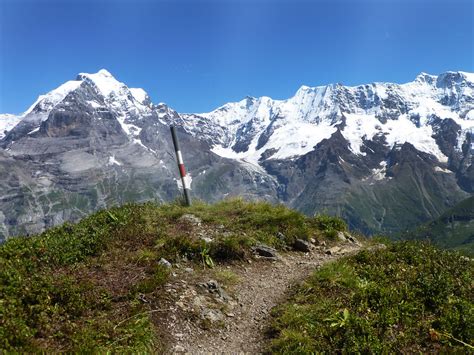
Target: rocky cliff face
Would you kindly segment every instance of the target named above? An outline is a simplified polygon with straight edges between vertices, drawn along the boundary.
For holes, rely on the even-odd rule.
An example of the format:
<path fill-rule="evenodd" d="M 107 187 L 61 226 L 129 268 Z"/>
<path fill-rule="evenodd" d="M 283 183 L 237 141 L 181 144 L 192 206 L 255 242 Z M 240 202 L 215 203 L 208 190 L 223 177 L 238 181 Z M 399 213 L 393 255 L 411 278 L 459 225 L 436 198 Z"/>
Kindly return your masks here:
<path fill-rule="evenodd" d="M 239 102 L 227 104 L 207 114 L 179 114 L 165 104 L 154 105 L 144 90 L 130 88 L 116 80 L 109 72 L 102 70 L 94 74 L 83 73 L 49 93 L 41 96 L 21 117 L 8 116 L 8 124 L 3 125 L 6 134 L 0 140 L 0 238 L 18 234 L 32 233 L 67 220 L 74 220 L 97 209 L 127 201 L 170 200 L 179 196 L 175 160 L 168 125 L 178 125 L 186 165 L 192 176 L 192 189 L 195 197 L 210 201 L 233 195 L 279 201 L 310 214 L 324 212 L 342 215 L 352 226 L 367 233 L 399 231 L 440 215 L 443 211 L 474 192 L 474 170 L 472 162 L 474 135 L 474 74 L 459 72 L 449 72 L 436 76 L 421 74 L 411 83 L 401 84 L 376 83 L 348 88 L 339 84 L 320 87 L 301 87 L 292 98 L 285 100 L 248 97 Z"/>
<path fill-rule="evenodd" d="M 47 227 L 71 220 L 76 220 L 98 209 L 131 201 L 144 201 L 152 199 L 160 201 L 171 200 L 179 196 L 177 180 L 178 174 L 168 124 L 177 113 L 165 105 L 153 105 L 143 91 L 128 88 L 103 70 L 96 74 L 80 74 L 77 80 L 41 97 L 23 116 L 21 121 L 0 141 L 0 212 L 0 239 L 12 235 L 34 233 Z M 180 142 L 185 148 L 184 155 L 186 166 L 191 172 L 194 197 L 209 200 L 219 200 L 228 195 L 261 196 L 275 201 L 277 185 L 273 178 L 262 174 L 263 170 L 224 158 L 212 153 L 208 143 L 198 140 L 179 129 Z"/>

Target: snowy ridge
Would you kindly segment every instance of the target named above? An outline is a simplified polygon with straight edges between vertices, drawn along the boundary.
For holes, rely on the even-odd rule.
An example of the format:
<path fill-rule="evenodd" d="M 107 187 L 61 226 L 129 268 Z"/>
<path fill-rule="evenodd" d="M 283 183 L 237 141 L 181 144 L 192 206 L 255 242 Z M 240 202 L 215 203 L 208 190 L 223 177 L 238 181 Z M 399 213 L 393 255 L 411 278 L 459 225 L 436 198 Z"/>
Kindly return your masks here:
<path fill-rule="evenodd" d="M 21 120 L 21 116 L 17 116 L 10 114 L 0 114 L 0 139 L 1 139 L 5 136 L 5 132 L 9 131 L 18 124 Z"/>
<path fill-rule="evenodd" d="M 434 132 L 431 123 L 434 117 L 454 120 L 462 129 L 458 138 L 458 148 L 462 145 L 467 132 L 474 128 L 474 74 L 463 72 L 447 72 L 438 76 L 422 73 L 412 82 L 404 84 L 378 83 L 348 87 L 339 84 L 315 87 L 302 86 L 293 97 L 286 100 L 274 100 L 268 97 L 253 98 L 248 97 L 241 101 L 226 104 L 209 113 L 183 115 L 183 123 L 188 132 L 201 136 L 205 131 L 196 124 L 202 125 L 202 121 L 214 129 L 208 129 L 214 137 L 208 137 L 214 144 L 213 152 L 224 157 L 246 161 L 258 164 L 260 159 L 285 159 L 303 155 L 313 150 L 314 146 L 340 129 L 343 136 L 347 139 L 354 154 L 364 155 L 361 149 L 364 140 L 370 140 L 377 136 L 384 136 L 388 147 L 409 142 L 419 150 L 433 155 L 441 162 L 446 162 L 447 158 L 441 151 L 433 137 Z"/>
<path fill-rule="evenodd" d="M 47 120 L 49 113 L 59 105 L 68 106 L 69 104 L 68 98 L 70 94 L 77 93 L 87 98 L 84 102 L 92 107 L 95 111 L 101 111 L 105 110 L 113 112 L 121 125 L 124 132 L 130 137 L 131 141 L 136 142 L 141 130 L 136 121 L 143 117 L 153 114 L 153 106 L 148 95 L 143 89 L 137 88 L 129 88 L 123 83 L 118 81 L 106 69 L 102 69 L 95 73 L 81 73 L 77 75 L 76 80 L 68 81 L 46 94 L 40 95 L 36 101 L 19 117 L 10 116 L 0 119 L 0 140 L 4 135 L 4 131 L 10 131 L 19 121 L 24 120 L 32 125 L 30 134 L 37 131 L 41 122 Z M 87 91 L 91 89 L 95 94 L 91 96 Z"/>
<path fill-rule="evenodd" d="M 75 80 L 69 81 L 41 97 L 20 117 L 8 115 L 0 117 L 0 138 L 17 124 L 20 119 L 30 122 L 30 133 L 34 132 L 57 105 L 67 106 L 74 92 L 97 113 L 106 110 L 113 113 L 132 142 L 143 145 L 139 137 L 143 127 L 142 122 L 145 117 L 152 117 L 162 124 L 178 124 L 191 134 L 210 143 L 214 153 L 224 157 L 245 161 L 255 165 L 266 159 L 291 159 L 311 152 L 318 143 L 329 138 L 339 130 L 348 143 L 352 152 L 357 155 L 364 155 L 364 141 L 380 138 L 390 147 L 409 142 L 419 150 L 434 155 L 442 164 L 448 159 L 441 151 L 433 137 L 435 128 L 432 124 L 437 119 L 451 119 L 461 127 L 456 148 L 460 150 L 467 134 L 474 129 L 474 74 L 465 72 L 447 72 L 437 76 L 424 73 L 419 74 L 414 81 L 405 84 L 377 83 L 349 87 L 338 84 L 317 87 L 301 86 L 291 98 L 284 100 L 277 100 L 264 96 L 259 98 L 247 97 L 241 101 L 228 103 L 211 112 L 198 114 L 178 114 L 163 104 L 154 105 L 145 91 L 139 88 L 129 88 L 123 83 L 117 80 L 104 68 L 96 73 L 80 73 Z"/>
<path fill-rule="evenodd" d="M 113 77 L 111 73 L 104 69 L 102 69 L 96 73 L 81 73 L 78 75 L 78 79 L 87 83 L 93 87 L 99 95 L 98 96 L 99 98 L 103 98 L 107 106 L 115 111 L 122 113 L 129 113 L 146 114 L 151 112 L 151 108 L 149 102 L 149 98 L 147 94 L 143 89 L 137 88 L 128 88 L 124 83 L 120 82 Z"/>
<path fill-rule="evenodd" d="M 40 95 L 36 101 L 23 113 L 23 117 L 35 111 L 43 111 L 41 112 L 49 111 L 62 101 L 70 92 L 78 88 L 82 83 L 81 81 L 68 81 L 57 88 L 44 95 Z"/>

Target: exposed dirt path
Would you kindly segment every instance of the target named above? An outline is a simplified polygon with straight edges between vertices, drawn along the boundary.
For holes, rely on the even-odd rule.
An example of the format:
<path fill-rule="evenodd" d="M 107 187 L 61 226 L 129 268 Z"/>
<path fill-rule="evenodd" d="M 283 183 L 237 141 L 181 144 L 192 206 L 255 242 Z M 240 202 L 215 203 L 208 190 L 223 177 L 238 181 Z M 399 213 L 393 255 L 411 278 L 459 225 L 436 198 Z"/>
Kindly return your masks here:
<path fill-rule="evenodd" d="M 191 319 L 178 319 L 175 325 L 171 331 L 175 333 L 175 341 L 171 351 L 176 352 L 199 353 L 258 353 L 263 351 L 268 340 L 265 335 L 265 330 L 269 323 L 271 309 L 282 302 L 287 298 L 289 289 L 293 285 L 302 281 L 307 277 L 318 267 L 332 260 L 356 251 L 361 248 L 354 244 L 345 244 L 341 252 L 334 255 L 328 255 L 322 250 L 314 250 L 310 253 L 290 252 L 281 255 L 281 259 L 277 261 L 268 261 L 258 260 L 248 264 L 234 265 L 226 268 L 238 276 L 240 281 L 232 290 L 231 294 L 237 305 L 228 312 L 223 311 L 226 316 L 221 327 L 213 328 L 207 330 L 201 328 Z M 192 293 L 196 295 L 194 289 Z"/>

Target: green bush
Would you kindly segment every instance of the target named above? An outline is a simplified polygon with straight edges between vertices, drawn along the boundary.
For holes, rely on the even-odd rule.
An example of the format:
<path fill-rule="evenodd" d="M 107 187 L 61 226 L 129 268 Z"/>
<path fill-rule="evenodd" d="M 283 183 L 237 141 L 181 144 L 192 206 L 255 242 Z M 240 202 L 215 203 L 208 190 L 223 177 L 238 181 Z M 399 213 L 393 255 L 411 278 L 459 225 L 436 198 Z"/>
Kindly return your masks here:
<path fill-rule="evenodd" d="M 342 232 L 347 230 L 347 225 L 341 218 L 325 215 L 316 215 L 313 220 L 313 222 L 317 229 L 321 230 L 325 235 L 327 237 L 332 239 L 337 236 L 337 232 L 342 231 Z"/>

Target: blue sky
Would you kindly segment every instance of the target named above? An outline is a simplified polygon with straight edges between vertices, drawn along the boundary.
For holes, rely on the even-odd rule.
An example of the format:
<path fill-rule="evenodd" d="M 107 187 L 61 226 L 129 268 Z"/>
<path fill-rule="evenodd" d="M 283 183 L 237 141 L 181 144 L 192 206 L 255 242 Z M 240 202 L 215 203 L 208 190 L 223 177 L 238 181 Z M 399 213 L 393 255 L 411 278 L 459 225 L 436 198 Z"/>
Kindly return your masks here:
<path fill-rule="evenodd" d="M 83 1 L 71 0 L 0 0 L 0 112 L 19 113 L 25 110 L 38 96 L 73 78 L 80 72 L 95 72 L 102 68 L 108 69 L 115 77 L 129 86 L 145 88 L 155 103 L 165 102 L 180 112 L 202 112 L 209 111 L 229 101 L 237 101 L 246 96 L 270 96 L 277 99 L 291 97 L 301 85 L 317 86 L 336 82 L 353 85 L 376 81 L 408 82 L 422 71 L 434 74 L 449 70 L 474 71 L 474 0 L 346 0 L 308 1 L 298 0 L 169 0 L 165 1 L 129 0 L 114 1 L 110 0 Z"/>

